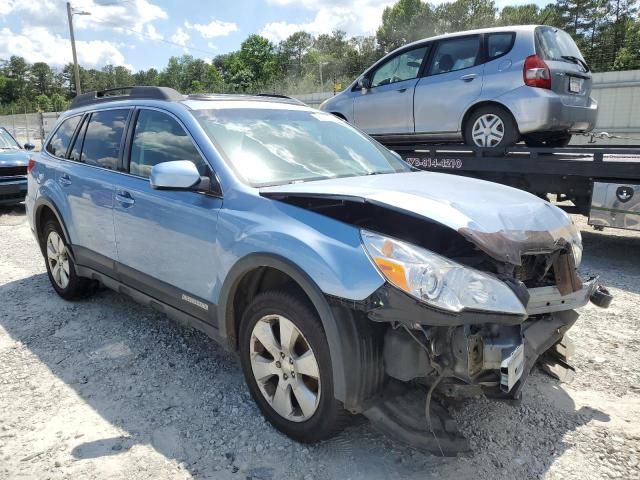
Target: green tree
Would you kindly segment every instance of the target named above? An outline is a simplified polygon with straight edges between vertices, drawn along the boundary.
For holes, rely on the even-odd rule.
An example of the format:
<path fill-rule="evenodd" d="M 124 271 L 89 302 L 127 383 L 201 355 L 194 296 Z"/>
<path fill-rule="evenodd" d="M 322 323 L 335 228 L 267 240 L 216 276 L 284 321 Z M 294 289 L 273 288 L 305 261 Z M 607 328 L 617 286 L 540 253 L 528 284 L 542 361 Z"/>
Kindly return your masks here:
<path fill-rule="evenodd" d="M 51 91 L 53 80 L 53 72 L 47 63 L 41 62 L 37 62 L 32 65 L 30 70 L 31 74 L 31 79 L 34 91 L 40 94 L 46 95 Z"/>
<path fill-rule="evenodd" d="M 434 35 L 436 31 L 436 22 L 435 13 L 433 9 L 430 5 L 419 0 L 400 0 L 392 6 L 385 8 L 382 15 L 382 24 L 378 29 L 376 35 L 377 41 L 383 52 L 389 52 L 409 42 Z"/>
<path fill-rule="evenodd" d="M 471 29 L 490 27 L 495 25 L 497 20 L 497 9 L 493 0 L 456 0 L 450 3 L 442 3 L 436 9 L 436 15 L 438 18 L 438 25 L 439 33 L 454 32 Z"/>
<path fill-rule="evenodd" d="M 34 99 L 35 102 L 37 107 L 37 110 L 43 112 L 48 112 L 52 110 L 52 105 L 51 101 L 47 95 L 43 94 L 38 94 Z"/>
<path fill-rule="evenodd" d="M 277 63 L 276 50 L 273 44 L 265 38 L 255 34 L 250 36 L 242 42 L 235 66 L 234 74 L 246 69 L 250 72 L 255 87 L 262 88 L 271 84 L 275 76 Z"/>
<path fill-rule="evenodd" d="M 294 33 L 280 43 L 279 48 L 280 54 L 285 71 L 294 75 L 301 76 L 303 72 L 305 57 L 312 47 L 314 42 L 313 38 L 308 32 L 300 31 Z"/>

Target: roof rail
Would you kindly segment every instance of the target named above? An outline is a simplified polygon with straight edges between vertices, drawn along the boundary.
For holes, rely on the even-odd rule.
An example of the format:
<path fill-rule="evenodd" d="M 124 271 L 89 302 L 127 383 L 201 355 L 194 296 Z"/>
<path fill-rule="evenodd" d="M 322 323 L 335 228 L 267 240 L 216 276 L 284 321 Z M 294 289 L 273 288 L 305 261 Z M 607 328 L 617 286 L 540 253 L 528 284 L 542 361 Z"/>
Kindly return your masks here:
<path fill-rule="evenodd" d="M 267 97 L 283 99 L 289 100 L 293 102 L 298 102 L 296 103 L 304 104 L 305 103 L 296 98 L 281 94 L 269 93 L 259 93 L 255 96 L 262 97 Z"/>
<path fill-rule="evenodd" d="M 146 86 L 132 86 L 130 87 L 121 87 L 97 91 L 92 91 L 76 96 L 73 100 L 70 107 L 72 109 L 84 106 L 106 102 L 128 99 L 149 99 L 169 101 L 176 101 L 185 99 L 184 95 L 173 89 L 168 87 Z"/>

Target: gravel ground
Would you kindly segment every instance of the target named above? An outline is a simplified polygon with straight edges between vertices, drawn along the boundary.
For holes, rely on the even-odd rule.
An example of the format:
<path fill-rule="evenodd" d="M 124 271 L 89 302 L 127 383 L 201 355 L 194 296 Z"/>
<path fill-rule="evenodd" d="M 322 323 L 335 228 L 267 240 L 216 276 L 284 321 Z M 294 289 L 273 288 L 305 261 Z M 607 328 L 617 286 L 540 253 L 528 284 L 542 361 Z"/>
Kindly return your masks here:
<path fill-rule="evenodd" d="M 376 432 L 367 421 L 358 416 L 344 433 L 329 442 L 310 446 L 296 444 L 270 427 L 261 417 L 244 384 L 238 360 L 201 333 L 179 327 L 162 315 L 109 291 L 101 291 L 92 298 L 72 304 L 57 297 L 48 282 L 43 261 L 29 229 L 22 209 L 0 211 L 0 478 L 75 479 L 176 479 L 185 478 L 256 479 L 365 479 L 450 477 L 459 479 L 532 478 L 567 479 L 640 478 L 640 331 L 637 312 L 640 301 L 640 234 L 618 231 L 593 232 L 580 217 L 585 246 L 582 274 L 600 273 L 616 297 L 609 311 L 587 305 L 571 334 L 576 344 L 576 378 L 568 386 L 535 371 L 518 407 L 481 399 L 460 404 L 453 412 L 461 428 L 470 439 L 473 452 L 463 457 L 443 459 L 403 447 Z"/>

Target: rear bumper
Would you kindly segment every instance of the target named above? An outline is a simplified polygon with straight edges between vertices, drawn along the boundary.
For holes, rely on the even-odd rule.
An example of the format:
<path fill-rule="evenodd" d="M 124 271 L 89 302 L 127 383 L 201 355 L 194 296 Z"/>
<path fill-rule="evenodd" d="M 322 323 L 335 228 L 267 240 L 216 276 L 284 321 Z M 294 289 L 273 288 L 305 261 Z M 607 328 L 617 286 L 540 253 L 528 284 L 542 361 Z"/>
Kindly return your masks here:
<path fill-rule="evenodd" d="M 515 117 L 520 133 L 524 134 L 540 132 L 559 131 L 566 131 L 574 133 L 588 132 L 595 128 L 597 117 L 598 107 L 597 103 L 593 98 L 589 98 L 587 106 L 572 105 L 556 93 L 544 89 L 522 86 L 497 98 L 508 107 Z"/>
<path fill-rule="evenodd" d="M 11 178 L 0 178 L 0 205 L 10 205 L 19 203 L 25 200 L 27 192 L 27 181 L 26 177 L 13 177 Z"/>

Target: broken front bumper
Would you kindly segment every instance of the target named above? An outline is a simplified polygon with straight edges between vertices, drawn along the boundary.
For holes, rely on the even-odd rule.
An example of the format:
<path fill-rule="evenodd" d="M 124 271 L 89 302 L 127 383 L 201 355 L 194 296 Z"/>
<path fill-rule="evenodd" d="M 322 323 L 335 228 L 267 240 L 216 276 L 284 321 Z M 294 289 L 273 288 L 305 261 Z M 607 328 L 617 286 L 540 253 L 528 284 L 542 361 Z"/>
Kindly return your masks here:
<path fill-rule="evenodd" d="M 400 328 L 388 329 L 384 343 L 385 370 L 388 375 L 402 381 L 425 379 L 426 383 L 437 376 L 445 377 L 438 388 L 444 395 L 456 397 L 483 393 L 490 396 L 517 398 L 530 370 L 541 355 L 559 341 L 578 318 L 575 309 L 582 307 L 591 300 L 599 306 L 606 308 L 612 297 L 599 283 L 597 277 L 581 284 L 577 291 L 562 295 L 556 286 L 528 289 L 527 315 L 522 316 L 470 311 L 455 313 L 444 312 L 416 300 L 391 286 L 381 288 L 368 306 L 368 316 L 371 320 L 391 323 Z"/>

